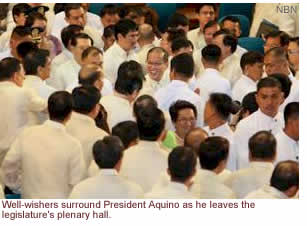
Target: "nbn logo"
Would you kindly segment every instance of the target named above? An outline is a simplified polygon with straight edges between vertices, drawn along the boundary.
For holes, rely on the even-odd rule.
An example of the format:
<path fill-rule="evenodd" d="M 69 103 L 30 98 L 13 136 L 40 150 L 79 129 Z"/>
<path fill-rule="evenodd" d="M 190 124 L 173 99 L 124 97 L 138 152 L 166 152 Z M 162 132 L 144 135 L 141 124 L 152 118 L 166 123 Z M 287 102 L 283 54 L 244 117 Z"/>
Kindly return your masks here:
<path fill-rule="evenodd" d="M 276 9 L 277 13 L 289 14 L 293 14 L 295 13 L 296 15 L 298 8 L 297 6 L 291 6 L 283 5 L 281 6 L 277 6 Z"/>

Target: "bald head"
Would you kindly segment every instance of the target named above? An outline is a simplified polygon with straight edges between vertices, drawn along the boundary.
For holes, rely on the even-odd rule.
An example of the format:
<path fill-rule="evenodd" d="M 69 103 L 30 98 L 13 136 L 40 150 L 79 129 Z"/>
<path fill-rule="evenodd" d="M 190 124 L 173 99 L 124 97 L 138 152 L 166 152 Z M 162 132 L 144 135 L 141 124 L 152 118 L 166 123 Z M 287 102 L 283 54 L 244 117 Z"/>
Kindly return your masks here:
<path fill-rule="evenodd" d="M 85 64 L 87 65 L 83 65 L 79 72 L 79 84 L 84 85 L 90 85 L 94 86 L 100 90 L 102 90 L 103 84 L 102 79 L 103 81 L 104 76 L 103 72 L 100 66 L 93 64 Z"/>
<path fill-rule="evenodd" d="M 142 43 L 142 42 L 146 42 L 146 44 L 151 44 L 154 40 L 155 35 L 153 31 L 153 27 L 151 25 L 147 24 L 142 24 L 139 28 L 139 39 L 138 41 Z"/>
<path fill-rule="evenodd" d="M 206 131 L 200 128 L 195 128 L 191 130 L 190 130 L 186 136 L 184 140 L 184 146 L 191 147 L 197 153 L 198 153 L 200 144 L 209 137 Z"/>

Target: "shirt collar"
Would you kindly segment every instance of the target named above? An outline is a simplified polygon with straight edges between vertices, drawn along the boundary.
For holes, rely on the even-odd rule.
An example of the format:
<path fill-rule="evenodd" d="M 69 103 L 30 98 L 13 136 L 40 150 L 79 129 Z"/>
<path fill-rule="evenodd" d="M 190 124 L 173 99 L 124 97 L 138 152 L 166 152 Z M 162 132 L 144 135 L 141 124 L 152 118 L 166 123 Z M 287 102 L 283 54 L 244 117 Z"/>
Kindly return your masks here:
<path fill-rule="evenodd" d="M 48 119 L 44 124 L 49 126 L 50 127 L 57 129 L 60 129 L 64 131 L 66 130 L 65 126 L 61 123 L 51 120 Z"/>
<path fill-rule="evenodd" d="M 112 176 L 117 176 L 118 174 L 118 172 L 114 169 L 100 169 L 99 174 L 99 175 Z"/>
<path fill-rule="evenodd" d="M 255 168 L 265 168 L 269 169 L 273 171 L 274 167 L 273 163 L 269 162 L 261 162 L 257 161 L 254 161 L 250 162 L 250 167 Z"/>
<path fill-rule="evenodd" d="M 30 80 L 38 82 L 43 83 L 43 81 L 39 76 L 35 75 L 27 75 L 25 76 L 26 80 Z"/>
<path fill-rule="evenodd" d="M 211 130 L 208 126 L 208 132 L 214 136 L 217 134 L 226 134 L 224 133 L 230 130 L 230 129 L 227 123 L 227 122 L 218 127 Z"/>
<path fill-rule="evenodd" d="M 243 79 L 248 83 L 255 86 L 257 85 L 257 82 L 256 82 L 246 75 L 243 74 L 241 77 Z"/>
<path fill-rule="evenodd" d="M 264 118 L 262 119 L 270 122 L 274 121 L 275 122 L 279 121 L 280 117 L 281 117 L 281 113 L 279 112 L 276 114 L 274 118 L 271 117 L 265 114 L 259 109 L 258 108 L 257 112 L 254 113 L 256 113 L 262 118 Z"/>
<path fill-rule="evenodd" d="M 121 57 L 126 58 L 132 54 L 133 54 L 133 50 L 130 50 L 127 55 L 127 52 L 119 45 L 118 44 L 116 41 L 113 45 L 115 46 L 113 47 L 114 49 Z"/>
<path fill-rule="evenodd" d="M 122 94 L 120 94 L 115 91 L 113 96 L 117 99 L 119 99 L 117 100 L 123 104 L 125 104 L 131 106 L 130 102 L 126 99 L 120 96 Z"/>
<path fill-rule="evenodd" d="M 181 87 L 188 87 L 188 83 L 185 82 L 180 80 L 172 80 L 170 84 L 173 86 L 180 88 Z"/>
<path fill-rule="evenodd" d="M 199 171 L 200 175 L 202 175 L 204 177 L 215 177 L 218 175 L 214 172 L 209 170 L 204 169 L 200 169 Z"/>
<path fill-rule="evenodd" d="M 282 199 L 288 199 L 289 197 L 284 194 L 284 193 L 273 187 L 268 185 L 265 185 L 263 188 L 264 191 L 270 194 L 271 194 L 276 197 Z"/>
<path fill-rule="evenodd" d="M 95 126 L 95 122 L 94 119 L 93 119 L 88 116 L 87 115 L 75 112 L 73 112 L 72 115 L 72 117 L 78 119 L 80 121 L 84 122 L 89 125 L 91 126 Z"/>
<path fill-rule="evenodd" d="M 62 52 L 63 54 L 64 55 L 70 59 L 74 58 L 73 57 L 73 54 L 67 49 L 65 48 L 64 47 Z"/>
<path fill-rule="evenodd" d="M 217 74 L 221 73 L 217 70 L 213 68 L 206 68 L 204 71 L 205 73 L 210 75 L 213 74 Z"/>
<path fill-rule="evenodd" d="M 22 88 L 18 86 L 18 85 L 11 81 L 2 81 L 1 83 L 0 81 L 0 86 L 7 87 L 17 87 Z"/>
<path fill-rule="evenodd" d="M 174 190 L 177 190 L 183 192 L 187 192 L 188 190 L 186 186 L 182 183 L 175 182 L 172 181 L 169 183 L 169 187 Z"/>

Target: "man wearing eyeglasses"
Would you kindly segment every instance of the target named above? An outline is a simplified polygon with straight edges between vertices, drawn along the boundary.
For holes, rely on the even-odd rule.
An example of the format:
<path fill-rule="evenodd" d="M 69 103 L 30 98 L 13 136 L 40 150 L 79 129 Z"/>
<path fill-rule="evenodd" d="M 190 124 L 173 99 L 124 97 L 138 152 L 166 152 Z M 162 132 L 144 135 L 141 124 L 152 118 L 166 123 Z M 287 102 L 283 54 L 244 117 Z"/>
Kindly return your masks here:
<path fill-rule="evenodd" d="M 216 11 L 215 4 L 209 3 L 205 3 L 207 4 L 201 4 L 201 5 L 198 9 L 197 13 L 198 13 L 199 24 L 199 28 L 189 31 L 187 35 L 188 39 L 192 42 L 195 49 L 201 49 L 206 46 L 205 40 L 203 36 L 203 29 L 204 27 L 209 21 L 214 20 L 215 20 L 215 13 Z"/>

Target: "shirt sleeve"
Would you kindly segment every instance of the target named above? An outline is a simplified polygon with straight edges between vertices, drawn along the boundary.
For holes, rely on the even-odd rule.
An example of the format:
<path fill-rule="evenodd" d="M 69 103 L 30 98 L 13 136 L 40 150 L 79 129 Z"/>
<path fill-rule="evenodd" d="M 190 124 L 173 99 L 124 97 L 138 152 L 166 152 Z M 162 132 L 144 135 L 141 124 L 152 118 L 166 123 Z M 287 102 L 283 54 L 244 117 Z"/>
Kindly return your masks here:
<path fill-rule="evenodd" d="M 47 107 L 47 101 L 43 99 L 32 90 L 30 89 L 26 89 L 26 94 L 28 97 L 29 102 L 28 103 L 28 110 L 34 112 L 39 112 L 46 111 Z"/>

